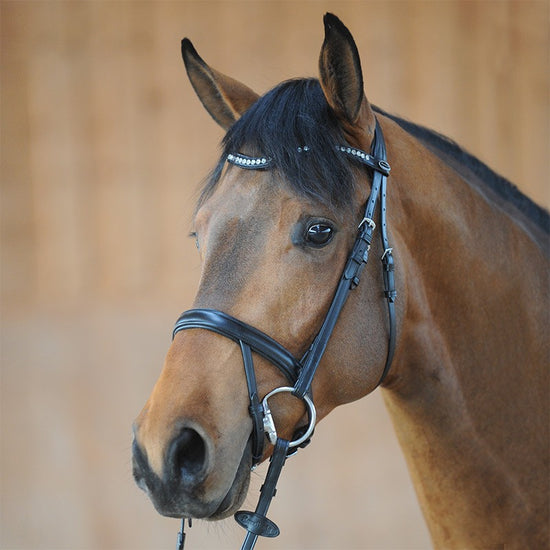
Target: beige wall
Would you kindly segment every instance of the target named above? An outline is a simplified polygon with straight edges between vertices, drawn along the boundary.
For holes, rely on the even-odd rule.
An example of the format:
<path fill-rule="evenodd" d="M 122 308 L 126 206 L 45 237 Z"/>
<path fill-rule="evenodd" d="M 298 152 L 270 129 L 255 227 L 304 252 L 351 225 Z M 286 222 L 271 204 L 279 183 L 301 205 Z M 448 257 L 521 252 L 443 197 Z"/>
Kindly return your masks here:
<path fill-rule="evenodd" d="M 361 52 L 367 96 L 377 105 L 453 137 L 544 206 L 550 206 L 548 180 L 549 126 L 548 2 L 525 1 L 206 2 L 148 1 L 1 1 L 1 252 L 2 295 L 1 504 L 0 547 L 5 548 L 166 548 L 175 543 L 176 521 L 160 518 L 132 484 L 129 461 L 131 422 L 146 398 L 159 372 L 174 318 L 191 303 L 199 269 L 192 242 L 186 236 L 198 185 L 214 161 L 221 132 L 199 105 L 185 76 L 178 49 L 182 36 L 189 36 L 207 62 L 262 92 L 293 76 L 315 75 L 325 10 L 336 12 L 350 28 Z M 282 528 L 281 538 L 260 548 L 426 548 L 428 538 L 379 394 L 336 412 L 319 427 L 314 444 L 287 467 L 272 515 Z M 229 522 L 223 529 L 199 524 L 190 534 L 190 548 L 234 547 L 242 533 Z"/>

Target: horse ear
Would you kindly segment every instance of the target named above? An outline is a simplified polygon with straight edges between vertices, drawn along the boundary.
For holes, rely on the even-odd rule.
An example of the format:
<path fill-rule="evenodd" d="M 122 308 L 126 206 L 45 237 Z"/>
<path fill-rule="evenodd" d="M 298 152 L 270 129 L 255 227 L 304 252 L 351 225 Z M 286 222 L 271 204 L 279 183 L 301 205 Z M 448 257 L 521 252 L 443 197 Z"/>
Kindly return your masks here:
<path fill-rule="evenodd" d="M 184 38 L 181 45 L 183 58 L 188 76 L 195 91 L 207 111 L 218 124 L 226 130 L 259 98 L 258 94 L 243 84 L 209 67 L 199 55 L 189 39 Z"/>
<path fill-rule="evenodd" d="M 358 51 L 352 35 L 342 22 L 332 14 L 328 13 L 324 15 L 325 37 L 321 50 L 319 62 L 320 82 L 327 101 L 332 109 L 341 120 L 352 125 L 363 124 L 369 129 L 374 128 L 374 114 L 364 94 L 362 70 Z M 359 117 L 368 119 L 359 121 Z"/>

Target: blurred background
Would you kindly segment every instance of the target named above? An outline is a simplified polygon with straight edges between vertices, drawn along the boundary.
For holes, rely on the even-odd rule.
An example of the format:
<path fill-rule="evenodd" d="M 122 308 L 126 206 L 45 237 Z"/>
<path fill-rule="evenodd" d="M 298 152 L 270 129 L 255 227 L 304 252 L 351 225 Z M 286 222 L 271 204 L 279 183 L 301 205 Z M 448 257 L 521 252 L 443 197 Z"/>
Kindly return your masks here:
<path fill-rule="evenodd" d="M 222 132 L 202 108 L 187 80 L 179 53 L 181 37 L 189 35 L 206 62 L 262 92 L 287 78 L 316 75 L 318 53 L 323 37 L 322 14 L 329 10 L 340 16 L 354 34 L 362 59 L 367 96 L 373 103 L 452 137 L 543 205 L 549 207 L 549 2 L 545 1 L 269 1 L 3 1 L 1 7 L 1 395 L 0 546 L 4 549 L 163 549 L 175 546 L 179 522 L 159 516 L 133 482 L 131 472 L 131 424 L 147 398 L 160 371 L 175 318 L 191 305 L 200 270 L 193 242 L 187 236 L 200 183 L 216 159 Z M 379 391 L 357 403 L 338 409 L 319 426 L 312 444 L 286 465 L 270 515 L 282 528 L 280 539 L 261 541 L 261 549 L 428 549 L 429 538 Z M 188 549 L 239 548 L 244 532 L 231 520 L 215 525 L 197 521 L 188 535 Z M 255 477 L 247 505 L 254 506 L 265 468 Z"/>

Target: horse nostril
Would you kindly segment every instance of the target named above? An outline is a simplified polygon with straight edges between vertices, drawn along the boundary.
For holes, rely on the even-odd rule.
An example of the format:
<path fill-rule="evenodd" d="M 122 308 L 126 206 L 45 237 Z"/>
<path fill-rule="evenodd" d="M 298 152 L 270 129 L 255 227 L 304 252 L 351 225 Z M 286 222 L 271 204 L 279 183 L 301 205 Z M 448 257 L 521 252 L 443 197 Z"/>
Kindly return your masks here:
<path fill-rule="evenodd" d="M 189 428 L 184 428 L 172 443 L 169 455 L 171 462 L 172 470 L 176 476 L 183 478 L 193 478 L 195 481 L 204 469 L 206 461 L 206 446 L 204 440 L 196 430 Z"/>

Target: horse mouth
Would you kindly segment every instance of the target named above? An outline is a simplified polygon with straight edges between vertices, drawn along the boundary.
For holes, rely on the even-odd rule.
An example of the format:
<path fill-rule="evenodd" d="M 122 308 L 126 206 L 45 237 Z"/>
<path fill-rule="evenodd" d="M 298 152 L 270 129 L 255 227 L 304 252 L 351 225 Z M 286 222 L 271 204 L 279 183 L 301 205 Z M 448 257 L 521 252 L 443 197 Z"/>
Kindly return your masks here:
<path fill-rule="evenodd" d="M 246 445 L 232 481 L 225 495 L 220 498 L 208 499 L 206 484 L 208 480 L 193 489 L 186 485 L 183 478 L 176 481 L 172 478 L 163 480 L 152 472 L 139 446 L 134 440 L 133 474 L 137 484 L 149 497 L 158 513 L 166 517 L 203 519 L 209 521 L 214 521 L 227 518 L 239 509 L 247 494 L 250 481 L 250 475 L 252 459 L 250 442 Z"/>
<path fill-rule="evenodd" d="M 251 462 L 248 444 L 246 450 L 237 469 L 235 477 L 229 490 L 218 506 L 214 513 L 204 518 L 205 520 L 214 521 L 224 519 L 234 514 L 240 507 L 244 501 L 248 491 L 250 480 Z"/>

